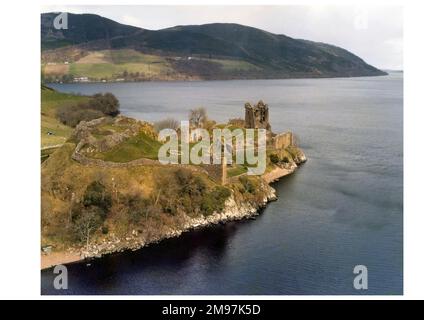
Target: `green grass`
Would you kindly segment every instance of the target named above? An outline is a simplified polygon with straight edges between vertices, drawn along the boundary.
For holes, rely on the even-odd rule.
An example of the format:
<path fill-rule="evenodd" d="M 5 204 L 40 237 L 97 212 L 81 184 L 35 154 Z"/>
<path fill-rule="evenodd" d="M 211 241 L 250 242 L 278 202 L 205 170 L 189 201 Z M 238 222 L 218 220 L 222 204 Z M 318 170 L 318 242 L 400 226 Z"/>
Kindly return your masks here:
<path fill-rule="evenodd" d="M 64 143 L 69 136 L 72 132 L 72 128 L 69 127 L 62 124 L 61 122 L 54 118 L 42 115 L 41 118 L 41 146 L 43 147 L 56 145 Z M 49 136 L 48 132 L 54 133 Z"/>
<path fill-rule="evenodd" d="M 41 163 L 42 163 L 49 158 L 50 155 L 56 150 L 58 149 L 56 148 L 49 148 L 47 149 L 41 150 Z"/>
<path fill-rule="evenodd" d="M 158 55 L 145 54 L 132 49 L 120 49 L 116 50 L 110 50 L 94 51 L 83 57 L 81 61 L 77 61 L 70 64 L 67 73 L 75 77 L 87 77 L 92 80 L 111 79 L 121 78 L 125 71 L 134 74 L 138 72 L 143 78 L 160 77 L 165 77 L 176 72 L 166 58 Z M 195 59 L 217 63 L 221 66 L 224 72 L 255 71 L 261 70 L 261 68 L 243 60 L 219 59 L 195 58 Z M 42 66 L 42 72 L 45 71 L 45 66 Z"/>
<path fill-rule="evenodd" d="M 108 63 L 73 63 L 70 65 L 70 69 L 69 73 L 77 77 L 87 77 L 91 79 L 108 79 L 117 78 L 121 77 L 124 72 L 132 73 L 136 73 L 138 72 L 146 76 L 152 76 L 165 73 L 171 70 L 166 63 L 147 63 L 142 62 L 138 63 L 122 63 L 118 64 Z"/>
<path fill-rule="evenodd" d="M 127 128 L 124 126 L 116 125 L 108 123 L 102 123 L 104 124 L 100 124 L 97 128 L 97 130 L 102 131 L 109 131 L 118 132 L 116 133 L 124 132 Z"/>
<path fill-rule="evenodd" d="M 238 165 L 235 167 L 227 169 L 227 173 L 228 177 L 232 177 L 237 176 L 243 174 L 247 172 L 247 167 L 245 166 Z"/>
<path fill-rule="evenodd" d="M 127 162 L 138 159 L 143 158 L 153 159 L 157 159 L 158 155 L 158 151 L 162 144 L 145 134 L 146 133 L 141 132 L 136 137 L 132 137 L 108 151 L 103 153 L 98 153 L 93 157 L 107 161 L 118 162 Z"/>
<path fill-rule="evenodd" d="M 81 77 L 98 78 L 96 79 L 105 78 L 112 78 L 116 74 L 125 71 L 120 69 L 116 65 L 109 63 L 102 63 L 98 64 L 92 63 L 84 63 L 78 64 L 73 62 L 70 66 L 70 74 L 76 77 Z"/>
<path fill-rule="evenodd" d="M 86 101 L 90 98 L 85 96 L 80 96 L 73 94 L 63 93 L 50 89 L 46 87 L 42 87 L 41 92 L 41 110 L 42 114 L 47 115 L 45 116 L 55 117 L 57 108 L 58 107 L 63 104 L 70 103 L 76 103 Z"/>
<path fill-rule="evenodd" d="M 111 61 L 116 64 L 135 63 L 166 63 L 165 59 L 159 56 L 144 54 L 131 49 L 123 49 L 121 50 L 112 50 L 108 51 Z"/>
<path fill-rule="evenodd" d="M 224 71 L 233 71 L 237 70 L 246 71 L 253 71 L 262 69 L 248 62 L 241 60 L 237 60 L 217 59 L 209 59 L 209 61 L 215 62 L 220 64 L 222 67 Z"/>
<path fill-rule="evenodd" d="M 71 127 L 62 124 L 56 117 L 56 111 L 59 106 L 69 103 L 76 103 L 86 101 L 88 97 L 62 93 L 55 91 L 46 87 L 42 87 L 41 90 L 41 147 L 63 144 L 71 134 L 73 130 Z M 48 132 L 54 133 L 48 136 Z"/>
<path fill-rule="evenodd" d="M 124 72 L 133 73 L 139 73 L 148 76 L 163 74 L 172 71 L 167 61 L 163 57 L 145 54 L 129 49 L 125 49 L 121 50 L 112 50 L 100 51 L 106 60 L 102 63 L 72 63 L 70 66 L 69 73 L 77 77 L 88 77 L 92 79 L 111 79 L 121 77 Z"/>

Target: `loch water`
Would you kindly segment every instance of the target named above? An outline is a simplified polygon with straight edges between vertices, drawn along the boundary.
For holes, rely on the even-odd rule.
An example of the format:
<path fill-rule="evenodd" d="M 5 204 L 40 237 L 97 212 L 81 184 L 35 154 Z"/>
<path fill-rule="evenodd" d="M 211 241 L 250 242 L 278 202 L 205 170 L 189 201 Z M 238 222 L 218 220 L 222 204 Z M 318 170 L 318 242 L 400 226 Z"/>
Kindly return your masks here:
<path fill-rule="evenodd" d="M 76 84 L 55 84 L 51 86 L 60 91 L 87 94 L 110 91 L 120 99 L 122 114 L 144 120 L 155 121 L 169 116 L 180 120 L 187 119 L 189 109 L 200 106 L 207 108 L 210 118 L 221 121 L 244 116 L 244 105 L 246 101 L 256 102 L 261 99 L 269 104 L 271 125 L 274 132 L 292 130 L 309 160 L 295 173 L 273 184 L 278 194 L 278 200 L 269 204 L 257 219 L 229 223 L 187 233 L 134 252 L 117 253 L 92 261 L 90 265 L 78 263 L 68 265 L 69 289 L 55 291 L 53 284 L 54 275 L 52 269 L 41 271 L 41 294 L 223 294 L 270 295 L 341 294 L 403 294 L 403 73 L 394 73 L 387 76 L 358 78 L 168 82 Z M 368 270 L 368 290 L 356 290 L 353 286 L 355 265 L 365 265 Z"/>

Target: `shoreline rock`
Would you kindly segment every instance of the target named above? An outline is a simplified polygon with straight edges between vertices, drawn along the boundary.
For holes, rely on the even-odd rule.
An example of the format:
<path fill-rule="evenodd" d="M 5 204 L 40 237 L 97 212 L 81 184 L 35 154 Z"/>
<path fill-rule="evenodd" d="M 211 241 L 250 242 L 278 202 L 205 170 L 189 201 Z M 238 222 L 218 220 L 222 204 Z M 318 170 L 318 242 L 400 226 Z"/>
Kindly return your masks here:
<path fill-rule="evenodd" d="M 262 176 L 263 183 L 261 187 L 265 190 L 265 195 L 263 199 L 253 203 L 241 201 L 236 201 L 233 194 L 225 203 L 225 209 L 221 212 L 216 212 L 208 216 L 192 217 L 184 215 L 177 228 L 167 228 L 162 232 L 155 235 L 149 235 L 147 240 L 145 235 L 140 236 L 136 230 L 131 231 L 123 237 L 117 237 L 112 235 L 107 238 L 103 239 L 99 242 L 90 244 L 88 248 L 82 247 L 73 247 L 63 251 L 54 251 L 47 254 L 42 252 L 41 259 L 41 270 L 47 269 L 59 264 L 64 264 L 84 261 L 85 259 L 99 258 L 106 255 L 130 250 L 134 251 L 159 242 L 166 239 L 179 237 L 182 233 L 219 224 L 224 224 L 231 221 L 238 221 L 244 219 L 254 218 L 260 214 L 260 209 L 265 207 L 268 203 L 277 199 L 276 192 L 274 188 L 270 186 L 270 183 L 277 181 L 281 178 L 295 172 L 299 165 L 306 161 L 306 157 L 302 150 L 296 147 L 296 155 L 291 163 L 284 163 L 277 166 L 272 170 Z"/>
<path fill-rule="evenodd" d="M 101 243 L 95 243 L 90 245 L 88 250 L 85 248 L 72 248 L 66 251 L 60 252 L 53 252 L 47 255 L 42 253 L 41 258 L 41 270 L 48 269 L 56 265 L 61 264 L 80 262 L 87 259 L 98 258 L 106 255 L 130 250 L 134 251 L 150 245 L 155 244 L 163 240 L 178 237 L 183 233 L 215 225 L 252 218 L 260 214 L 260 209 L 264 208 L 268 203 L 277 199 L 276 193 L 275 189 L 265 183 L 266 191 L 266 196 L 258 203 L 253 204 L 247 202 L 237 203 L 233 195 L 226 201 L 224 211 L 219 213 L 214 213 L 208 216 L 204 216 L 193 218 L 186 216 L 183 223 L 178 230 L 170 228 L 164 233 L 147 241 L 138 236 L 138 232 L 134 230 L 123 239 L 117 237 L 112 240 L 104 241 Z M 68 259 L 70 254 L 72 254 L 72 259 Z M 76 256 L 79 255 L 79 260 Z"/>

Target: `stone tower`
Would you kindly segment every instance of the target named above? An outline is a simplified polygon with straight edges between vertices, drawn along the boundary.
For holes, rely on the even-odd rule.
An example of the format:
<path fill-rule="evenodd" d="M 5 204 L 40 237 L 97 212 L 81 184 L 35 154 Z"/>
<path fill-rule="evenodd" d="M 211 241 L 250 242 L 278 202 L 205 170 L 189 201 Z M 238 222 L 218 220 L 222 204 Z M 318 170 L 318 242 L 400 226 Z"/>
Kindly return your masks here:
<path fill-rule="evenodd" d="M 271 127 L 269 123 L 269 116 L 268 105 L 261 100 L 255 105 L 253 107 L 249 102 L 245 104 L 245 128 L 261 129 L 265 129 L 271 131 Z"/>
<path fill-rule="evenodd" d="M 227 160 L 225 156 L 223 156 L 221 160 L 222 161 L 221 166 L 221 184 L 224 185 L 227 183 Z"/>

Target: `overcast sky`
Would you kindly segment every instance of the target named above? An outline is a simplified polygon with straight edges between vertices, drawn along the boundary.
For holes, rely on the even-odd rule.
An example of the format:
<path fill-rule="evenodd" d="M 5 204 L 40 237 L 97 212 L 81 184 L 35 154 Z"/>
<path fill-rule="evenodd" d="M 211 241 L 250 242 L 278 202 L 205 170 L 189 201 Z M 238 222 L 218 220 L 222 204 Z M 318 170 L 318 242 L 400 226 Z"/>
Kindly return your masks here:
<path fill-rule="evenodd" d="M 44 6 L 41 11 L 46 12 L 52 11 L 59 12 L 65 11 L 75 13 L 95 13 L 119 22 L 153 30 L 179 25 L 212 23 L 217 22 L 231 22 L 251 26 L 275 33 L 282 34 L 295 38 L 299 38 L 328 43 L 342 47 L 361 57 L 368 63 L 382 69 L 403 69 L 402 53 L 403 37 L 403 18 L 402 7 L 396 6 L 355 7 L 349 6 Z"/>

